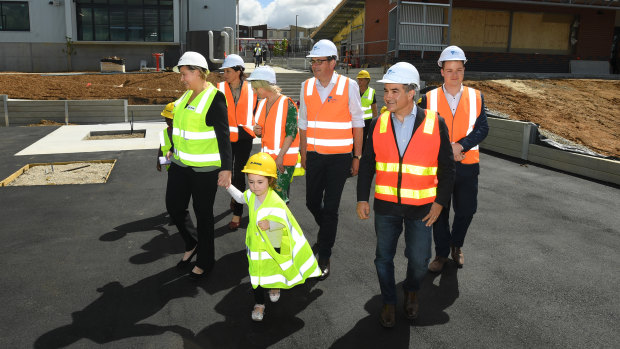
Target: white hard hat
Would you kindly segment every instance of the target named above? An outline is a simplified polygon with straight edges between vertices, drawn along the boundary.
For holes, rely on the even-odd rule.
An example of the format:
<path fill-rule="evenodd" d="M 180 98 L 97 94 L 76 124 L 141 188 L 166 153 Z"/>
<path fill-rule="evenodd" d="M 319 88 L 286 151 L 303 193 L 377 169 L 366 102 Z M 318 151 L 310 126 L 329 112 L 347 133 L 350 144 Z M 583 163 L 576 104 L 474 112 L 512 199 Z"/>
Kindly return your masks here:
<path fill-rule="evenodd" d="M 408 85 L 411 84 L 415 84 L 418 88 L 420 85 L 420 79 L 419 74 L 417 70 L 412 64 L 405 62 L 398 62 L 389 68 L 381 80 L 376 81 L 382 83 L 395 83 Z"/>
<path fill-rule="evenodd" d="M 244 67 L 244 61 L 239 55 L 235 54 L 229 54 L 224 60 L 224 61 L 220 69 L 229 68 L 236 67 L 234 66 L 239 66 Z"/>
<path fill-rule="evenodd" d="M 269 66 L 261 66 L 257 68 L 256 68 L 247 79 L 249 81 L 263 80 L 268 82 L 268 83 L 273 85 L 276 84 L 276 75 L 274 70 Z"/>
<path fill-rule="evenodd" d="M 187 51 L 181 56 L 177 65 L 173 67 L 173 71 L 179 73 L 179 67 L 186 65 L 197 66 L 209 70 L 207 62 L 204 56 L 200 53 L 191 51 Z"/>
<path fill-rule="evenodd" d="M 467 61 L 465 54 L 463 50 L 457 46 L 452 45 L 454 46 L 449 46 L 444 49 L 441 54 L 439 58 L 437 64 L 438 62 L 439 67 L 442 67 L 442 62 L 447 61 L 452 61 L 456 60 L 463 61 L 464 65 Z"/>
<path fill-rule="evenodd" d="M 309 55 L 305 56 L 308 58 L 317 57 L 325 57 L 336 56 L 336 59 L 338 59 L 338 51 L 335 45 L 331 40 L 323 39 L 315 43 Z"/>

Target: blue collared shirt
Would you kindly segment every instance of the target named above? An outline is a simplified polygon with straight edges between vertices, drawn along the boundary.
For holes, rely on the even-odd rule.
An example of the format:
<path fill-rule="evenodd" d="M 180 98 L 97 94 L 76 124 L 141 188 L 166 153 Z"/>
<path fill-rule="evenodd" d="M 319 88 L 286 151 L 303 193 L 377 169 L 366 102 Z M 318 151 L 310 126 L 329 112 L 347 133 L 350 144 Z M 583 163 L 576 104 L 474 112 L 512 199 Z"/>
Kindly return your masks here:
<path fill-rule="evenodd" d="M 396 139 L 399 152 L 401 157 L 403 156 L 407 146 L 412 136 L 414 126 L 416 117 L 417 109 L 415 103 L 410 114 L 405 117 L 402 123 L 397 119 L 393 112 L 391 116 Z"/>

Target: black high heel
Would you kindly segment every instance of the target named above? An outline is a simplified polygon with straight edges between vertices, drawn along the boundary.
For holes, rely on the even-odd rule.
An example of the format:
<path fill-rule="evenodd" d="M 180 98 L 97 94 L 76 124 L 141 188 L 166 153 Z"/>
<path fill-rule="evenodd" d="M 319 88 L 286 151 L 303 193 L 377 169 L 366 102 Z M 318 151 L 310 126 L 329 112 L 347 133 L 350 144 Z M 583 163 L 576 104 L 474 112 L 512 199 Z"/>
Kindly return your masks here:
<path fill-rule="evenodd" d="M 180 269 L 184 269 L 188 267 L 191 262 L 192 259 L 197 252 L 197 246 L 196 246 L 191 254 L 188 258 L 187 260 L 183 260 L 183 259 L 177 263 L 177 268 Z"/>

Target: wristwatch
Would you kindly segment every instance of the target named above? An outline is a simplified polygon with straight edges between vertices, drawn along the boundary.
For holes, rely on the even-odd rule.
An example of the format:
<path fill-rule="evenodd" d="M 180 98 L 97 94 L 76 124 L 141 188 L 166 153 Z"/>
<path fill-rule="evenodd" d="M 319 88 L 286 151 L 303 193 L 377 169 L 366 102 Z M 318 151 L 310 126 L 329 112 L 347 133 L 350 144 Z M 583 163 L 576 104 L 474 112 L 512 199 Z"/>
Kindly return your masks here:
<path fill-rule="evenodd" d="M 359 159 L 357 160 L 361 160 L 362 156 L 363 155 L 355 155 L 352 157 Z"/>

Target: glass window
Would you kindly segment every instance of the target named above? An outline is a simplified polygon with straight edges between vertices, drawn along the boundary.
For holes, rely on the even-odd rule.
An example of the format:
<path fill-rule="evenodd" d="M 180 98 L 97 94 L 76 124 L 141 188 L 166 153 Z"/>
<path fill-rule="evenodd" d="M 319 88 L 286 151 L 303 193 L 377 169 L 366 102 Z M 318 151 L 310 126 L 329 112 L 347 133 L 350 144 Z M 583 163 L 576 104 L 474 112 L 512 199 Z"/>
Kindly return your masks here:
<path fill-rule="evenodd" d="M 7 31 L 30 31 L 29 16 L 29 8 L 27 2 L 0 2 L 0 30 Z"/>
<path fill-rule="evenodd" d="M 78 32 L 78 40 L 145 41 L 152 42 L 165 41 L 169 42 L 174 40 L 174 22 L 172 1 L 162 0 L 76 0 Z"/>

